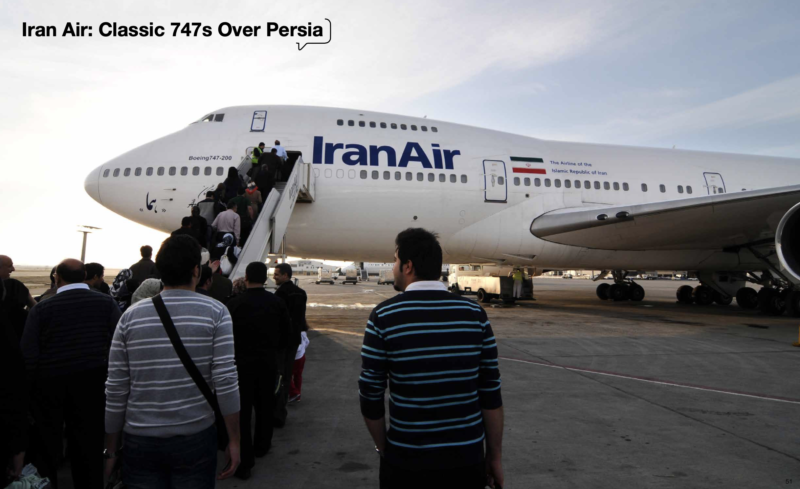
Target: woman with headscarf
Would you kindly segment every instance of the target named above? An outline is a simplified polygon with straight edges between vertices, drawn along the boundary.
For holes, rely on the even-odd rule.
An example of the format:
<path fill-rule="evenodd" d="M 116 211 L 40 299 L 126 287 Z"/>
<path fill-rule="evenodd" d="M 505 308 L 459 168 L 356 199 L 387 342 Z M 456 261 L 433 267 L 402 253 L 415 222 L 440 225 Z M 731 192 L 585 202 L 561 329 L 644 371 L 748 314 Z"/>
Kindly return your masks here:
<path fill-rule="evenodd" d="M 225 186 L 225 203 L 237 196 L 240 189 L 244 187 L 244 184 L 242 180 L 236 167 L 230 167 L 228 171 L 228 175 L 224 182 Z"/>
<path fill-rule="evenodd" d="M 151 298 L 159 294 L 163 287 L 160 279 L 151 278 L 145 280 L 136 290 L 133 294 L 131 300 L 131 306 L 144 299 Z"/>
<path fill-rule="evenodd" d="M 115 278 L 110 291 L 111 296 L 114 298 L 123 313 L 129 305 L 132 293 L 129 290 L 128 285 L 128 281 L 132 279 L 134 273 L 129 269 L 122 269 Z"/>

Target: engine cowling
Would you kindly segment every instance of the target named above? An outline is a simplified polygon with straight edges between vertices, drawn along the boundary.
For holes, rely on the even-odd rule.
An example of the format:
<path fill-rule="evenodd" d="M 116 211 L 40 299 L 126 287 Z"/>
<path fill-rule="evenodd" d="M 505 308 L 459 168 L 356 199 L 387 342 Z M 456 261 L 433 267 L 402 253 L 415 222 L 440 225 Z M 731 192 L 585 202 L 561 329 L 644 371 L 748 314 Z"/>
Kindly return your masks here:
<path fill-rule="evenodd" d="M 785 213 L 778 226 L 776 234 L 776 250 L 781 264 L 796 282 L 800 283 L 800 202 Z"/>

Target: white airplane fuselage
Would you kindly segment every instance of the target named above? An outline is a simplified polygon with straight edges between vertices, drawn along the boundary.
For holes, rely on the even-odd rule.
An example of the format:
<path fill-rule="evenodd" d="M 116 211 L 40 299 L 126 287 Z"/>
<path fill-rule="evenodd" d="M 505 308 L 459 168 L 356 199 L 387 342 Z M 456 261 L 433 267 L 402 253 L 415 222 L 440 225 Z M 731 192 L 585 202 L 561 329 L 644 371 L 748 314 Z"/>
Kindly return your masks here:
<path fill-rule="evenodd" d="M 756 270 L 763 266 L 756 262 L 743 262 L 738 254 L 711 250 L 616 251 L 563 245 L 536 238 L 529 229 L 534 218 L 556 209 L 658 202 L 697 196 L 778 187 L 800 180 L 800 160 L 757 156 L 546 141 L 528 137 L 433 120 L 346 109 L 285 106 L 244 106 L 219 109 L 223 121 L 196 122 L 177 132 L 130 151 L 98 167 L 86 178 L 86 191 L 104 206 L 131 220 L 165 232 L 176 230 L 189 208 L 225 179 L 229 167 L 238 165 L 248 149 L 263 141 L 270 147 L 276 138 L 288 152 L 298 151 L 316 174 L 315 202 L 296 204 L 286 235 L 289 255 L 348 261 L 392 262 L 396 233 L 412 226 L 437 232 L 445 252 L 445 263 L 493 262 L 549 269 Z M 251 131 L 256 111 L 267 111 L 263 131 Z"/>

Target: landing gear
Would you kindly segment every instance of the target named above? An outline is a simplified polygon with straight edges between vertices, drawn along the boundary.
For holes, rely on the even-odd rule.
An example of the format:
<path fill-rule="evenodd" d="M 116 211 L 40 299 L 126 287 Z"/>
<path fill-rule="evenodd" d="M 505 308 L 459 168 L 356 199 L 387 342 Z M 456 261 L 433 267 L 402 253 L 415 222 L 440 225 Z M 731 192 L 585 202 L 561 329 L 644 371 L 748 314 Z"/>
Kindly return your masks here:
<path fill-rule="evenodd" d="M 781 290 L 765 287 L 758 292 L 758 310 L 764 314 L 769 315 L 780 316 L 785 312 L 789 293 L 789 290 Z"/>
<path fill-rule="evenodd" d="M 796 317 L 800 317 L 800 291 L 792 291 L 788 296 L 786 303 L 787 312 L 791 316 Z"/>
<path fill-rule="evenodd" d="M 615 283 L 612 284 L 604 283 L 599 284 L 596 290 L 597 297 L 602 300 L 612 300 L 616 302 L 629 300 L 637 302 L 642 301 L 645 295 L 644 288 L 632 281 L 627 279 L 627 272 L 617 270 L 612 272 Z M 602 276 L 606 276 L 603 272 Z"/>
<path fill-rule="evenodd" d="M 724 295 L 717 291 L 713 291 L 713 300 L 717 305 L 727 306 L 731 304 L 733 300 L 733 297 L 729 295 Z"/>
<path fill-rule="evenodd" d="M 679 303 L 686 304 L 694 304 L 694 298 L 693 293 L 694 289 L 689 285 L 685 285 L 678 288 L 676 294 L 677 299 Z"/>
<path fill-rule="evenodd" d="M 699 305 L 710 305 L 714 300 L 714 291 L 710 286 L 700 285 L 695 287 L 693 291 L 693 298 L 695 303 Z"/>
<path fill-rule="evenodd" d="M 758 295 L 757 291 L 751 288 L 746 287 L 742 287 L 737 291 L 736 295 L 736 299 L 737 303 L 742 309 L 749 310 L 755 309 L 758 305 Z"/>

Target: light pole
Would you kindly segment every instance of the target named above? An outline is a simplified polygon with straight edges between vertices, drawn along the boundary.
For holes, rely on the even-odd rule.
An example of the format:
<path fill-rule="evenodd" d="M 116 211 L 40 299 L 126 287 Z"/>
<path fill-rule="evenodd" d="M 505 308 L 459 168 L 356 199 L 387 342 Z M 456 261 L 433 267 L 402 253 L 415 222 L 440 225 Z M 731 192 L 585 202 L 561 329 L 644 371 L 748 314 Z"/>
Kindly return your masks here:
<path fill-rule="evenodd" d="M 95 230 L 102 230 L 98 227 L 89 226 L 85 225 L 79 225 L 79 232 L 83 233 L 83 238 L 81 256 L 81 262 L 85 262 L 86 245 L 87 241 L 87 235 Z"/>

